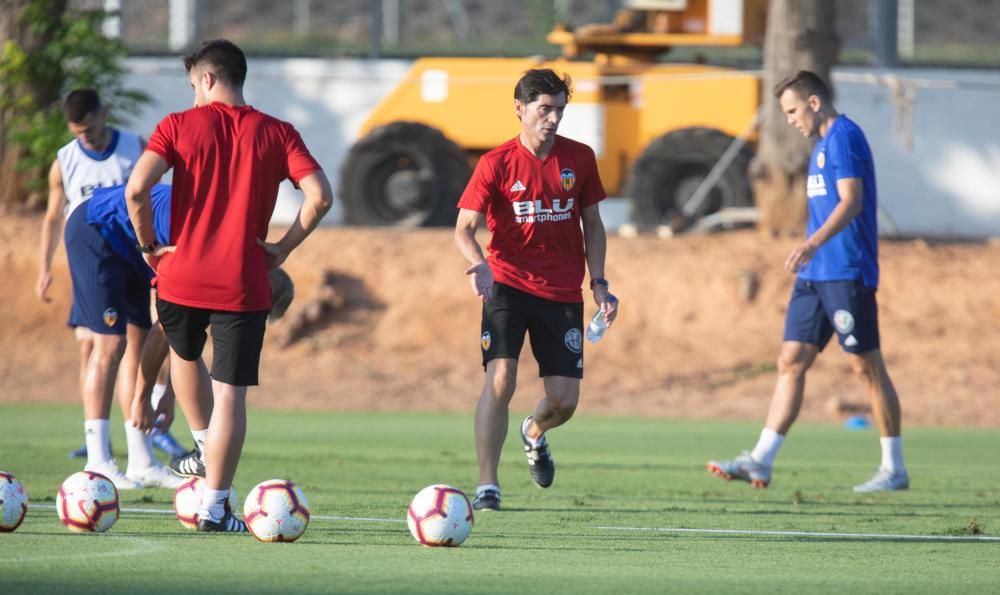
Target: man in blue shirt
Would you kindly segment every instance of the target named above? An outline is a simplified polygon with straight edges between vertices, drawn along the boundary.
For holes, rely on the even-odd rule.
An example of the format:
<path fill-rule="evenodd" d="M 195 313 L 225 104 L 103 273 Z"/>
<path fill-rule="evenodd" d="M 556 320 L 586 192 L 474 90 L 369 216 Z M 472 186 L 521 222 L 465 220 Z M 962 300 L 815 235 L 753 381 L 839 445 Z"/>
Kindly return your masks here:
<path fill-rule="evenodd" d="M 774 460 L 788 430 L 797 417 L 803 398 L 806 372 L 835 332 L 852 368 L 867 390 L 881 437 L 882 456 L 880 468 L 870 480 L 854 487 L 855 493 L 907 489 L 910 481 L 902 458 L 900 403 L 881 354 L 875 294 L 878 284 L 877 196 L 872 152 L 862 131 L 853 121 L 835 111 L 829 87 L 813 72 L 801 71 L 777 84 L 774 93 L 788 122 L 808 138 L 819 136 L 809 162 L 807 184 L 808 212 L 807 238 L 789 254 L 784 269 L 797 275 L 786 318 L 784 340 L 778 359 L 778 379 L 763 430 L 755 448 L 729 461 L 709 461 L 708 469 L 723 478 L 749 481 L 752 487 L 764 488 L 769 484 Z"/>
<path fill-rule="evenodd" d="M 73 291 L 73 300 L 69 323 L 72 327 L 88 329 L 92 334 L 96 356 L 87 360 L 83 386 L 85 418 L 103 423 L 106 429 L 115 388 L 115 380 L 121 370 L 121 391 L 131 402 L 136 378 L 137 357 L 125 357 L 127 342 L 137 341 L 141 346 L 151 325 L 150 308 L 150 283 L 152 272 L 138 253 L 124 201 L 124 185 L 97 189 L 71 213 L 66 223 L 65 238 Z M 149 437 L 126 422 L 129 461 L 126 473 L 121 473 L 109 451 L 100 447 L 106 444 L 105 440 L 89 440 L 93 428 L 88 427 L 88 459 L 86 470 L 100 472 L 113 481 L 119 490 L 143 487 L 176 487 L 181 481 L 154 458 Z M 169 236 L 170 187 L 163 185 L 158 191 L 157 233 L 165 239 Z"/>

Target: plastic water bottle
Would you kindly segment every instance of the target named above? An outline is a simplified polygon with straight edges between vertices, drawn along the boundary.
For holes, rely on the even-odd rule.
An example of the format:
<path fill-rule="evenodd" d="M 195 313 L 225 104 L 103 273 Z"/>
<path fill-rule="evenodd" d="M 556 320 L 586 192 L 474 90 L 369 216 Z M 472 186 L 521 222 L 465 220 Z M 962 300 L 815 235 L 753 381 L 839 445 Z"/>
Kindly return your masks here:
<path fill-rule="evenodd" d="M 603 313 L 599 308 L 591 320 L 586 331 L 586 339 L 592 343 L 597 343 L 604 335 L 607 329 L 607 324 Z M 617 298 L 609 294 L 609 301 L 616 302 Z"/>

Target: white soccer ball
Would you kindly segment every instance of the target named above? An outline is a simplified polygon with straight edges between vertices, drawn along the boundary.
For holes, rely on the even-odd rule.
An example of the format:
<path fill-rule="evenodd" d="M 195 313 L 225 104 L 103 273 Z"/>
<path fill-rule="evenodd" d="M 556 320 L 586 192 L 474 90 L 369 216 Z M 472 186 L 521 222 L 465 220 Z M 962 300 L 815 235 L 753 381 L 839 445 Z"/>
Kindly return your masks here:
<path fill-rule="evenodd" d="M 299 538 L 306 530 L 310 517 L 310 512 L 306 498 L 302 491 L 290 481 L 278 479 L 272 479 L 259 484 L 250 491 L 244 503 L 244 520 L 251 534 L 262 542 L 292 542 Z"/>
<path fill-rule="evenodd" d="M 200 477 L 193 477 L 186 480 L 176 488 L 174 498 L 174 508 L 177 519 L 185 527 L 191 529 L 197 529 L 198 515 L 202 502 L 205 485 L 205 480 Z M 226 512 L 232 512 L 234 503 L 238 502 L 235 490 L 231 486 L 224 508 Z"/>
<path fill-rule="evenodd" d="M 411 534 L 420 544 L 431 547 L 438 546 L 456 547 L 463 543 L 468 536 L 474 523 L 474 515 L 472 506 L 467 496 L 458 488 L 441 484 L 436 484 L 427 487 L 418 492 L 409 505 L 407 520 Z"/>
<path fill-rule="evenodd" d="M 111 528 L 118 519 L 120 511 L 118 491 L 112 481 L 100 473 L 89 471 L 81 471 L 69 476 L 60 487 L 56 502 L 58 514 L 61 521 L 69 530 L 76 532 L 104 532 Z"/>
<path fill-rule="evenodd" d="M 0 470 L 0 532 L 12 532 L 17 529 L 23 520 L 27 511 L 28 497 L 22 483 L 12 474 Z"/>

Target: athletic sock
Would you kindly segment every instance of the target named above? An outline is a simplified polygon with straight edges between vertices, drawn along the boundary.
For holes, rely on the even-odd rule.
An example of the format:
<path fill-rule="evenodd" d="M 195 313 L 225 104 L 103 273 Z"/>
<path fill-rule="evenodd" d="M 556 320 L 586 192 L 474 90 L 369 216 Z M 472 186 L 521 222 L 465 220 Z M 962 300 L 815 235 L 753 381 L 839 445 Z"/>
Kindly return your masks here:
<path fill-rule="evenodd" d="M 905 471 L 905 466 L 903 462 L 902 447 L 901 437 L 880 437 L 881 451 L 881 468 L 894 473 Z"/>
<path fill-rule="evenodd" d="M 158 383 L 154 385 L 151 394 L 151 404 L 153 409 L 156 410 L 159 404 L 166 392 L 167 386 L 166 384 Z"/>
<path fill-rule="evenodd" d="M 493 490 L 499 494 L 500 490 L 499 486 L 495 484 L 484 484 L 477 486 L 476 493 L 477 499 L 485 492 L 489 490 Z"/>
<path fill-rule="evenodd" d="M 199 518 L 207 518 L 217 522 L 221 520 L 225 514 L 225 503 L 229 493 L 229 489 L 219 490 L 214 490 L 206 487 L 203 492 L 201 507 L 199 513 Z"/>
<path fill-rule="evenodd" d="M 765 466 L 769 467 L 773 466 L 774 460 L 784 440 L 784 436 L 766 427 L 761 432 L 758 442 L 751 452 L 751 458 L 755 461 Z"/>
<path fill-rule="evenodd" d="M 155 456 L 152 450 L 152 437 L 134 426 L 130 421 L 126 421 L 124 424 L 128 450 L 128 463 L 127 470 L 136 471 L 152 467 L 156 462 Z"/>
<path fill-rule="evenodd" d="M 543 432 L 538 438 L 532 438 L 526 434 L 530 423 L 533 419 L 532 417 L 528 417 L 522 422 L 521 433 L 523 437 L 531 443 L 532 447 L 537 447 L 545 443 L 545 436 Z"/>
<path fill-rule="evenodd" d="M 92 419 L 84 421 L 85 438 L 88 459 L 87 466 L 105 463 L 111 460 L 111 454 L 109 444 L 109 419 Z"/>
<path fill-rule="evenodd" d="M 203 463 L 205 459 L 205 445 L 208 432 L 208 428 L 201 430 L 190 430 L 196 446 L 201 454 L 201 459 Z"/>

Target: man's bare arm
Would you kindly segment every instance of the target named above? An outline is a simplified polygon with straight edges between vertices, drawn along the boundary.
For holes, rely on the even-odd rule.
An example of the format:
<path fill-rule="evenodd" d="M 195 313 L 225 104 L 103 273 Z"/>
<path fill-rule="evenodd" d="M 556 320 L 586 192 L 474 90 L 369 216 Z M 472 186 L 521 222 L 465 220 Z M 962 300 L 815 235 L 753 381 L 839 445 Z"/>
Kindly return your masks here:
<path fill-rule="evenodd" d="M 53 257 L 57 247 L 64 218 L 64 211 L 67 201 L 63 185 L 59 160 L 55 159 L 51 165 L 48 178 L 49 189 L 47 207 L 41 229 L 40 252 L 40 267 L 36 287 L 36 294 L 39 299 L 45 302 L 51 301 L 47 294 L 52 281 L 51 269 Z"/>

